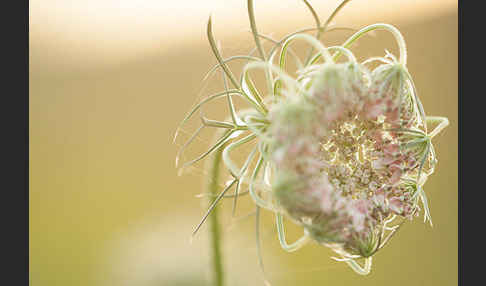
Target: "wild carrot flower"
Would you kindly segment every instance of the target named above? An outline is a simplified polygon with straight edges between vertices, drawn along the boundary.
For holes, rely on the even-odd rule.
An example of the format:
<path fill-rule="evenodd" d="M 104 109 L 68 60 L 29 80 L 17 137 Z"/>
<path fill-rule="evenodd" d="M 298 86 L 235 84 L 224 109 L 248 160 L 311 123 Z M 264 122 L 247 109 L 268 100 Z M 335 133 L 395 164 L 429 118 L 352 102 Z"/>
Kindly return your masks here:
<path fill-rule="evenodd" d="M 312 240 L 334 250 L 340 257 L 335 259 L 344 261 L 360 274 L 369 274 L 372 256 L 385 245 L 401 225 L 419 214 L 421 201 L 425 217 L 432 225 L 423 186 L 428 176 L 432 174 L 437 161 L 431 139 L 448 124 L 447 118 L 426 116 L 406 64 L 407 60 L 405 41 L 397 29 L 387 24 L 374 24 L 359 30 L 340 46 L 325 47 L 318 38 L 328 30 L 328 24 L 338 11 L 347 1 L 343 1 L 323 26 L 308 1 L 304 1 L 315 17 L 317 28 L 303 30 L 290 34 L 279 41 L 271 40 L 275 44 L 267 54 L 259 39 L 269 37 L 258 33 L 255 23 L 252 1 L 248 1 L 250 21 L 259 57 L 248 55 L 222 59 L 215 45 L 209 20 L 208 27 L 209 41 L 219 63 L 213 70 L 222 68 L 233 87 L 205 99 L 188 114 L 183 123 L 203 105 L 223 96 L 228 100 L 230 116 L 227 121 L 203 120 L 201 129 L 208 126 L 224 130 L 215 145 L 199 157 L 186 163 L 183 167 L 188 166 L 213 152 L 222 152 L 222 159 L 232 176 L 232 180 L 213 202 L 209 209 L 208 214 L 232 186 L 236 188 L 234 199 L 238 197 L 242 183 L 248 183 L 248 191 L 258 208 L 264 208 L 275 213 L 280 243 L 285 250 L 292 252 Z M 400 53 L 398 58 L 388 52 L 382 57 L 375 57 L 359 62 L 349 48 L 361 35 L 374 30 L 390 31 L 398 43 Z M 292 43 L 298 39 L 312 45 L 310 56 L 300 67 L 295 78 L 286 72 L 286 59 Z M 284 235 L 283 220 L 284 216 L 304 228 L 304 236 L 293 244 L 287 244 Z M 251 142 L 255 147 L 240 168 L 232 159 L 231 151 Z M 266 77 L 267 91 L 259 91 L 254 84 L 250 72 L 256 69 L 264 70 Z M 226 64 L 237 59 L 248 60 L 238 81 Z M 238 111 L 232 100 L 233 95 L 247 101 L 253 108 Z M 316 38 L 305 33 L 311 30 L 317 30 Z M 365 263 L 362 267 L 355 261 L 365 257 Z M 437 125 L 431 133 L 427 130 L 431 124 Z M 344 56 L 345 60 L 337 61 Z"/>

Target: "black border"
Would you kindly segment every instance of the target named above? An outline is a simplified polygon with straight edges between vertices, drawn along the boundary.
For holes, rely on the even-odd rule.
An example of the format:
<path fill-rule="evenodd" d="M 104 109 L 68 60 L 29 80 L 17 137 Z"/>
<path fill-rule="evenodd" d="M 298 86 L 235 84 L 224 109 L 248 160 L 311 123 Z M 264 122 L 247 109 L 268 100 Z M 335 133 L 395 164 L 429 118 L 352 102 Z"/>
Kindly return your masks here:
<path fill-rule="evenodd" d="M 2 34 L 2 54 L 2 81 L 2 130 L 1 137 L 3 154 L 2 158 L 3 168 L 1 177 L 3 182 L 1 205 L 2 215 L 2 260 L 3 264 L 2 279 L 2 285 L 29 285 L 29 170 L 29 0 L 19 1 L 6 1 L 2 6 L 3 15 L 0 19 Z"/>
<path fill-rule="evenodd" d="M 458 1 L 458 128 L 458 210 L 458 279 L 459 285 L 481 285 L 485 284 L 482 276 L 485 274 L 483 258 L 485 239 L 483 227 L 486 207 L 484 197 L 485 191 L 483 180 L 486 176 L 483 158 L 485 153 L 486 142 L 484 138 L 484 116 L 486 112 L 483 102 L 485 98 L 485 81 L 484 62 L 485 46 L 483 42 L 485 21 L 484 10 L 480 5 L 483 1 Z M 479 4 L 475 8 L 472 4 Z M 465 3 L 469 5 L 465 9 Z"/>

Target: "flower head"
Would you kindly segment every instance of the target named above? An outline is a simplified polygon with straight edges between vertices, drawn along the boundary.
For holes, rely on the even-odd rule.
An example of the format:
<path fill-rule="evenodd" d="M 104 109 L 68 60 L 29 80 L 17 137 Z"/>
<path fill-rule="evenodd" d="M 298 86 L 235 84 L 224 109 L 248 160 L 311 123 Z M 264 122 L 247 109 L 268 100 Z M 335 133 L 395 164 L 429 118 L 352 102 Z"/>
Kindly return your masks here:
<path fill-rule="evenodd" d="M 268 56 L 260 43 L 260 34 L 251 26 L 261 58 L 241 57 L 251 61 L 244 67 L 239 83 L 229 70 L 213 43 L 210 22 L 207 33 L 220 66 L 235 88 L 213 96 L 196 107 L 189 116 L 202 105 L 217 97 L 226 97 L 229 103 L 230 121 L 203 121 L 203 127 L 210 126 L 225 130 L 214 146 L 198 160 L 215 150 L 222 150 L 223 160 L 233 177 L 233 184 L 238 188 L 243 181 L 248 181 L 249 193 L 257 206 L 276 213 L 280 241 L 284 249 L 293 251 L 310 239 L 331 248 L 359 274 L 368 274 L 372 255 L 386 244 L 402 223 L 420 214 L 419 199 L 423 202 L 426 218 L 430 219 L 423 186 L 427 178 L 433 171 L 437 161 L 431 139 L 448 124 L 447 118 L 426 116 L 406 64 L 406 51 L 404 39 L 395 27 L 385 24 L 374 24 L 361 29 L 340 46 L 326 47 L 317 39 L 304 33 L 294 33 L 275 43 Z M 371 58 L 359 63 L 349 48 L 356 40 L 366 33 L 378 29 L 390 31 L 396 39 L 401 53 L 398 59 L 388 51 L 384 57 Z M 311 44 L 314 54 L 298 69 L 296 79 L 286 72 L 286 58 L 291 44 L 298 39 Z M 304 238 L 289 246 L 283 237 L 282 217 L 287 217 L 304 228 Z M 240 169 L 230 156 L 233 149 L 251 142 L 256 145 Z M 249 74 L 255 68 L 265 72 L 268 91 L 258 91 Z M 232 96 L 238 96 L 246 100 L 253 108 L 238 112 L 232 102 Z M 354 259 L 366 258 L 365 266 L 361 267 Z M 427 124 L 437 124 L 437 128 L 428 133 Z M 369 64 L 377 61 L 381 64 L 371 69 Z M 250 22 L 254 24 L 252 9 L 250 9 Z M 317 31 L 326 30 L 327 26 L 318 26 Z M 267 183 L 257 186 L 260 179 Z M 337 62 L 342 55 L 347 60 Z M 278 57 L 278 65 L 273 62 Z M 225 189 L 219 199 L 224 197 Z"/>

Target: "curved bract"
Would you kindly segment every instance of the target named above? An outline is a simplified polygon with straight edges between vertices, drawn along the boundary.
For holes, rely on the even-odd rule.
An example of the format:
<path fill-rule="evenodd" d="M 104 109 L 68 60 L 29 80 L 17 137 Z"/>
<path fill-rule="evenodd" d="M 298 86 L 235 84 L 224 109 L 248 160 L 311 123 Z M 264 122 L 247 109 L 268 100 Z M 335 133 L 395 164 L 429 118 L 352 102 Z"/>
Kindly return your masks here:
<path fill-rule="evenodd" d="M 228 121 L 216 121 L 203 118 L 195 136 L 205 127 L 223 129 L 216 143 L 205 153 L 183 165 L 188 166 L 202 159 L 212 152 L 222 152 L 222 159 L 233 178 L 227 186 L 212 203 L 200 226 L 220 199 L 231 196 L 236 202 L 242 182 L 248 183 L 248 192 L 257 206 L 275 213 L 279 241 L 286 251 L 295 251 L 311 240 L 332 249 L 339 255 L 336 260 L 346 262 L 356 273 L 364 275 L 370 273 L 372 256 L 386 245 L 403 223 L 417 217 L 422 206 L 424 210 L 424 218 L 432 223 L 423 186 L 437 162 L 431 139 L 449 124 L 447 118 L 426 116 L 406 64 L 407 56 L 404 38 L 396 28 L 387 24 L 375 24 L 362 28 L 341 45 L 327 47 L 318 39 L 325 34 L 329 20 L 322 28 L 318 18 L 308 1 L 304 1 L 316 20 L 316 37 L 300 32 L 292 34 L 279 41 L 272 40 L 273 47 L 267 55 L 256 29 L 252 1 L 249 1 L 248 11 L 259 57 L 244 55 L 223 59 L 214 43 L 210 20 L 208 24 L 208 37 L 219 64 L 214 69 L 221 68 L 234 87 L 208 97 L 196 106 L 183 121 L 188 120 L 201 106 L 221 97 L 228 98 Z M 398 59 L 388 52 L 382 57 L 374 57 L 358 62 L 351 49 L 353 43 L 368 32 L 379 29 L 390 31 L 397 41 L 400 53 Z M 306 61 L 296 60 L 300 67 L 295 78 L 286 71 L 288 56 L 297 57 L 295 50 L 289 54 L 291 44 L 297 40 L 308 43 L 311 48 Z M 288 244 L 284 232 L 284 217 L 303 227 L 304 235 L 294 243 Z M 237 164 L 230 156 L 245 144 L 256 144 L 244 163 Z M 241 73 L 239 82 L 226 64 L 233 59 L 248 60 Z M 256 68 L 264 71 L 267 90 L 258 90 L 253 82 L 251 75 Z M 233 97 L 240 97 L 250 105 L 250 109 L 239 111 L 233 103 Z M 237 188 L 234 196 L 225 195 L 232 186 Z M 369 63 L 379 63 L 373 69 L 368 68 Z M 181 150 L 185 150 L 192 141 L 192 137 Z M 428 124 L 437 126 L 429 133 Z M 363 267 L 356 261 L 365 258 Z M 342 54 L 346 60 L 338 60 Z M 343 1 L 339 8 L 349 1 Z"/>

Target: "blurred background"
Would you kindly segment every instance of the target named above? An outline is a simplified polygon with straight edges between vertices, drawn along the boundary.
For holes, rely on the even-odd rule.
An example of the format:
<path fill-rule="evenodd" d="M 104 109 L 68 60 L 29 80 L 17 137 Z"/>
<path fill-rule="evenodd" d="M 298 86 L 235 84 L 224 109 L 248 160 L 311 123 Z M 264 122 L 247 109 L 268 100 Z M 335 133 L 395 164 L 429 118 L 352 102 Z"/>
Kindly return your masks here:
<path fill-rule="evenodd" d="M 177 125 L 197 99 L 204 73 L 216 63 L 206 39 L 206 20 L 212 12 L 214 33 L 225 57 L 249 52 L 253 48 L 245 0 L 177 1 L 147 0 L 86 0 L 80 1 L 30 0 L 30 282 L 36 286 L 96 285 L 103 286 L 209 285 L 207 226 L 190 242 L 191 232 L 205 211 L 205 201 L 195 196 L 203 192 L 203 163 L 179 177 L 173 163 L 181 142 L 171 143 Z M 434 226 L 422 223 L 422 216 L 404 226 L 385 249 L 376 254 L 371 275 L 364 277 L 356 275 L 345 264 L 331 260 L 332 251 L 311 243 L 295 253 L 286 253 L 279 247 L 272 216 L 264 210 L 261 222 L 263 254 L 267 278 L 276 285 L 457 285 L 457 171 L 458 30 L 457 1 L 449 0 L 352 0 L 335 19 L 333 24 L 357 29 L 376 22 L 386 22 L 398 27 L 404 35 L 408 49 L 408 64 L 427 114 L 449 117 L 450 126 L 434 139 L 439 163 L 426 185 Z M 256 252 L 253 205 L 247 196 L 240 200 L 236 218 L 231 218 L 231 201 L 224 201 L 221 208 L 227 285 L 264 285 Z M 259 31 L 279 38 L 298 29 L 315 25 L 302 0 L 257 0 L 254 5 Z M 388 33 L 379 31 L 370 37 L 365 37 L 352 49 L 360 59 L 370 56 L 384 56 L 384 48 L 397 55 L 396 44 Z M 323 23 L 340 1 L 311 1 Z M 328 45 L 341 43 L 353 32 L 341 31 L 324 35 L 321 40 Z M 302 230 L 287 223 L 289 240 L 297 239 Z M 207 92 L 222 85 L 217 73 L 208 84 Z M 204 148 L 210 142 L 202 136 L 195 147 Z M 184 134 L 193 131 L 189 124 Z"/>

